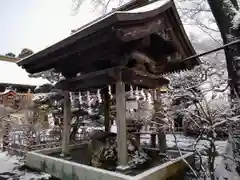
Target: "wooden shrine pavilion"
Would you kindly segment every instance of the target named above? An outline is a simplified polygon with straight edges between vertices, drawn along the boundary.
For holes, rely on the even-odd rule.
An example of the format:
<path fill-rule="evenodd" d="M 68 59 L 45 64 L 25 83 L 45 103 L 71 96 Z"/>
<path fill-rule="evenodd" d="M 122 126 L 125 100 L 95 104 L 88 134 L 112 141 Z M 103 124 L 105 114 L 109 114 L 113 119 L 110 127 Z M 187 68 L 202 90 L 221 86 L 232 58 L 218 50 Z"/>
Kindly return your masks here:
<path fill-rule="evenodd" d="M 140 1 L 136 0 L 129 3 L 122 8 L 116 10 L 84 26 L 67 38 L 16 63 L 31 74 L 37 73 L 51 69 L 55 69 L 57 72 L 62 74 L 65 78 L 56 84 L 57 88 L 64 90 L 65 94 L 64 126 L 63 149 L 63 153 L 67 153 L 67 146 L 69 142 L 68 125 L 70 114 L 70 108 L 69 91 L 86 91 L 92 89 L 103 89 L 109 85 L 114 85 L 116 92 L 117 132 L 118 140 L 118 165 L 124 169 L 128 162 L 127 149 L 127 141 L 125 109 L 126 104 L 125 99 L 125 84 L 131 84 L 142 88 L 153 89 L 158 88 L 170 82 L 162 76 L 163 74 L 170 73 L 192 68 L 200 63 L 198 59 L 193 59 L 186 61 L 181 61 L 182 59 L 196 54 L 185 32 L 173 1 L 159 1 L 146 5 L 148 1 Z M 133 5 L 138 2 L 137 8 Z M 103 100 L 107 101 L 107 97 Z"/>

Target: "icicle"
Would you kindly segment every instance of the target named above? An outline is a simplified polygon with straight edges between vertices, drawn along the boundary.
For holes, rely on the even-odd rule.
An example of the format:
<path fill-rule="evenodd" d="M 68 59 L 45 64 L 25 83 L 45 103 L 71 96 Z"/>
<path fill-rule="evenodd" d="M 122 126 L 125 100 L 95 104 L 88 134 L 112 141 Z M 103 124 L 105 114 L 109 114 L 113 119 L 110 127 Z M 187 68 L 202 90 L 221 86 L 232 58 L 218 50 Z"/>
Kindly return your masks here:
<path fill-rule="evenodd" d="M 102 103 L 101 92 L 100 94 L 100 89 L 98 89 L 97 92 L 97 96 L 99 103 Z"/>
<path fill-rule="evenodd" d="M 111 86 L 109 85 L 108 87 L 108 91 L 110 99 L 114 98 L 113 97 L 111 91 Z"/>
<path fill-rule="evenodd" d="M 79 92 L 79 98 L 78 96 L 79 100 L 79 103 L 82 104 L 83 103 L 82 98 L 81 92 Z"/>

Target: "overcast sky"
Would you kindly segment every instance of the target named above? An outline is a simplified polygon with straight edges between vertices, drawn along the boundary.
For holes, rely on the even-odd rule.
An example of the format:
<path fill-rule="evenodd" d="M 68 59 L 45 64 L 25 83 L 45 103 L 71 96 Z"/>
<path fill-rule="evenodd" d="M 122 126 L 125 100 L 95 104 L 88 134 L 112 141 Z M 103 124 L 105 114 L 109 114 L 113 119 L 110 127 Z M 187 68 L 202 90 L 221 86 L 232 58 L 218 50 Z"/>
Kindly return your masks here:
<path fill-rule="evenodd" d="M 93 11 L 93 7 L 85 3 L 77 14 L 73 16 L 72 5 L 72 0 L 0 0 L 0 21 L 1 25 L 0 36 L 0 54 L 5 54 L 9 52 L 13 52 L 17 55 L 24 48 L 29 48 L 36 52 L 47 47 L 60 40 L 70 35 L 71 29 L 77 28 L 95 18 L 100 14 L 96 11 Z"/>
<path fill-rule="evenodd" d="M 29 48 L 36 52 L 66 37 L 70 34 L 71 29 L 76 28 L 84 24 L 92 19 L 97 16 L 97 12 L 94 12 L 92 8 L 86 5 L 82 6 L 78 14 L 73 16 L 72 5 L 72 0 L 0 0 L 0 21 L 1 25 L 0 36 L 0 54 L 4 54 L 8 52 L 12 52 L 16 54 L 20 52 L 22 48 Z"/>

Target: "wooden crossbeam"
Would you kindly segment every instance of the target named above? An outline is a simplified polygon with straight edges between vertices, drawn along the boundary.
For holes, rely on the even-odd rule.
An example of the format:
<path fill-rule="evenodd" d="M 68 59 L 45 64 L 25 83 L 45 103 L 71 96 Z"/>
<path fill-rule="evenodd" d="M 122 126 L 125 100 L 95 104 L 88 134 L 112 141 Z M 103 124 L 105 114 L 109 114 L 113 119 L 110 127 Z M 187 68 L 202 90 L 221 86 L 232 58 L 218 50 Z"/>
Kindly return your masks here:
<path fill-rule="evenodd" d="M 117 74 L 119 72 L 121 73 L 122 81 L 127 84 L 130 84 L 138 86 L 142 88 L 153 89 L 169 83 L 169 80 L 166 79 L 161 76 L 156 76 L 152 74 L 148 74 L 129 68 L 113 67 L 115 68 L 111 68 L 95 72 L 89 73 L 88 74 L 76 77 L 63 80 L 56 84 L 56 88 L 64 90 L 75 91 L 86 91 L 94 89 L 100 89 L 105 87 L 109 85 L 115 84 L 119 78 Z"/>

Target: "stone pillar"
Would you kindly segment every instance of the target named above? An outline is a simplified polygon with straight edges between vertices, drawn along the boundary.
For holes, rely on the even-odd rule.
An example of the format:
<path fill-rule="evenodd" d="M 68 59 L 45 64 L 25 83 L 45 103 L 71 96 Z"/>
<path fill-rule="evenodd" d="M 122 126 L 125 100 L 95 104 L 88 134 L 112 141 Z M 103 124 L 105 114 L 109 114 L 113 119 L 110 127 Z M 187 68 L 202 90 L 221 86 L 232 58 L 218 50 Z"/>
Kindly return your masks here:
<path fill-rule="evenodd" d="M 70 134 L 70 130 L 71 114 L 71 106 L 70 95 L 69 91 L 65 91 L 63 92 L 64 94 L 64 115 L 63 126 L 62 143 L 62 152 L 61 156 L 68 156 L 69 154 L 69 150 Z"/>
<path fill-rule="evenodd" d="M 126 117 L 126 110 L 125 91 L 125 86 L 124 82 L 120 81 L 119 80 L 116 84 L 116 107 L 117 121 L 116 119 L 117 125 L 117 134 L 118 158 L 118 162 L 119 166 L 116 168 L 119 170 L 125 170 L 127 167 L 128 160 L 127 143 L 127 136 Z"/>

